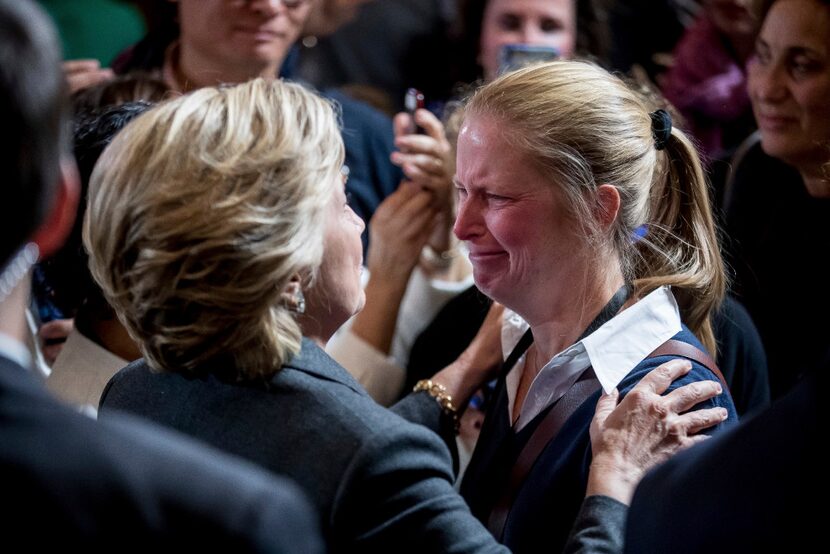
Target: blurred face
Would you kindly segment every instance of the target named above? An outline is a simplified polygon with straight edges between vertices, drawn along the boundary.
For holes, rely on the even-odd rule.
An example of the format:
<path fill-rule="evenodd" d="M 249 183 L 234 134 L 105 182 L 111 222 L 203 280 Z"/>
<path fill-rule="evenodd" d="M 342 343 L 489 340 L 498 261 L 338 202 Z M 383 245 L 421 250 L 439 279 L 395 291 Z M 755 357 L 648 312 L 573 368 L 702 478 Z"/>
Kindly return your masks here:
<path fill-rule="evenodd" d="M 561 57 L 568 58 L 573 55 L 576 41 L 576 16 L 574 0 L 490 0 L 484 14 L 480 47 L 480 63 L 484 69 L 485 77 L 488 81 L 495 79 L 498 75 L 500 63 L 500 55 L 502 47 L 508 44 L 518 44 L 555 47 L 559 51 Z"/>
<path fill-rule="evenodd" d="M 292 44 L 297 40 L 314 0 L 178 0 L 182 47 L 196 51 L 203 58 L 211 59 L 215 65 L 224 64 L 236 68 L 251 68 L 252 76 L 263 66 L 274 65 L 278 69 Z"/>
<path fill-rule="evenodd" d="M 750 0 L 708 0 L 706 7 L 711 18 L 717 28 L 726 36 L 735 38 L 750 37 L 755 33 L 756 27 L 756 21 L 749 9 Z"/>
<path fill-rule="evenodd" d="M 826 156 L 826 145 L 830 138 L 830 8 L 813 0 L 779 0 L 773 6 L 765 20 L 756 45 L 756 52 L 748 67 L 748 88 L 755 116 L 761 132 L 763 149 L 768 154 L 796 166 L 820 163 Z"/>
<path fill-rule="evenodd" d="M 347 202 L 345 191 L 344 180 L 337 176 L 338 183 L 327 208 L 323 260 L 319 270 L 317 282 L 309 293 L 313 296 L 307 300 L 324 327 L 329 327 L 332 332 L 338 328 L 349 318 L 361 310 L 365 302 L 365 297 L 360 277 L 362 269 L 362 248 L 361 235 L 365 227 L 363 220 L 355 214 Z"/>
<path fill-rule="evenodd" d="M 458 138 L 456 187 L 458 199 L 458 210 L 454 231 L 457 237 L 467 243 L 477 286 L 489 296 L 515 311 L 533 323 L 532 315 L 539 304 L 552 303 L 558 293 L 574 294 L 584 277 L 577 260 L 583 243 L 578 237 L 558 188 L 529 163 L 526 156 L 504 140 L 504 125 L 490 118 L 473 116 L 466 120 Z"/>

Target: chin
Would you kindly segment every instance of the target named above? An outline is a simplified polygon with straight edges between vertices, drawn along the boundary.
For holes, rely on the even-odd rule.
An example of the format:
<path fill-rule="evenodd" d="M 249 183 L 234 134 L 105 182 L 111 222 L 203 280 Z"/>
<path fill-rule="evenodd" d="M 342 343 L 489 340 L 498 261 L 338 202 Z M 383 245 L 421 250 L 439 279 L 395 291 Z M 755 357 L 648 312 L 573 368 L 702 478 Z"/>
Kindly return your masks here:
<path fill-rule="evenodd" d="M 355 315 L 361 311 L 362 311 L 365 306 L 366 302 L 366 298 L 365 293 L 361 289 L 361 294 L 359 299 L 356 303 L 356 306 L 354 310 L 352 315 Z"/>
<path fill-rule="evenodd" d="M 792 147 L 792 141 L 788 137 L 777 134 L 769 133 L 762 133 L 761 144 L 762 150 L 768 155 L 774 158 L 780 159 L 786 163 L 790 163 L 790 161 L 797 153 Z"/>
<path fill-rule="evenodd" d="M 479 290 L 482 293 L 493 300 L 510 308 L 510 307 L 506 301 L 508 299 L 504 293 L 503 287 L 500 287 L 497 282 L 480 279 L 474 275 L 474 279 L 476 286 Z"/>

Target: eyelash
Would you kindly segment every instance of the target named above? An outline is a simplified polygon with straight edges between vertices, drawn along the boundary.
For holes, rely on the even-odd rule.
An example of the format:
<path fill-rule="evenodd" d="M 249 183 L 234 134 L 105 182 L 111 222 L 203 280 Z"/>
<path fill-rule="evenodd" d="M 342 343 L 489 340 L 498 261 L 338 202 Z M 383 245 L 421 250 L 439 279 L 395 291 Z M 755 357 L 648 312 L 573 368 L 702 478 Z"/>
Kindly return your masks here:
<path fill-rule="evenodd" d="M 495 194 L 488 193 L 486 196 L 488 200 L 497 202 L 506 201 L 510 199 L 507 197 Z"/>
<path fill-rule="evenodd" d="M 799 61 L 793 60 L 790 65 L 793 73 L 797 75 L 801 75 L 806 74 L 811 72 L 815 66 L 813 62 L 808 60 L 806 61 Z"/>

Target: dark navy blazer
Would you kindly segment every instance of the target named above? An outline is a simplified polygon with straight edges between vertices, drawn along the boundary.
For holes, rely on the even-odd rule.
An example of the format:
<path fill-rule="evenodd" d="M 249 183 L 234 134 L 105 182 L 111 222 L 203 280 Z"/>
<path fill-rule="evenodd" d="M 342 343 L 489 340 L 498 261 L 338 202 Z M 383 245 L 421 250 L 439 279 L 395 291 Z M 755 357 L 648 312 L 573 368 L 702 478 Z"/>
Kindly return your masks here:
<path fill-rule="evenodd" d="M 0 514 L 6 547 L 16 544 L 33 551 L 109 551 L 122 549 L 154 551 L 198 551 L 315 553 L 323 552 L 323 542 L 312 510 L 295 485 L 264 472 L 249 464 L 198 444 L 192 439 L 126 416 L 112 416 L 105 422 L 96 422 L 54 399 L 26 369 L 0 356 L 0 488 L 3 498 Z"/>
<path fill-rule="evenodd" d="M 824 442 L 828 436 L 827 415 L 823 399 L 821 408 L 818 400 L 827 388 L 830 363 L 826 362 L 810 373 L 787 395 L 767 410 L 737 427 L 674 457 L 648 474 L 637 489 L 629 512 L 625 552 L 679 554 L 705 552 L 808 552 L 820 549 L 826 538 L 826 508 L 823 503 L 829 483 Z"/>

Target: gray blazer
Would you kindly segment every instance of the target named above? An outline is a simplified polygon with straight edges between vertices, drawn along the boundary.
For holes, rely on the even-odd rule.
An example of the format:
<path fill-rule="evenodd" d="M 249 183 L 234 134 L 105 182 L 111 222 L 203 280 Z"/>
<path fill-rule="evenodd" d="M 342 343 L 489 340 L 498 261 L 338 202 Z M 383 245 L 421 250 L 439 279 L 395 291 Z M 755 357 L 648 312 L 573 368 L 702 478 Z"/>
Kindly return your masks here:
<path fill-rule="evenodd" d="M 405 399 L 396 410 L 419 422 L 415 424 L 376 404 L 354 378 L 311 341 L 305 338 L 300 353 L 266 383 L 244 384 L 217 377 L 217 371 L 198 379 L 170 373 L 155 374 L 140 360 L 123 369 L 110 382 L 101 399 L 100 417 L 105 418 L 114 410 L 124 410 L 147 417 L 293 478 L 306 492 L 322 516 L 321 526 L 331 551 L 386 552 L 506 552 L 472 514 L 454 488 L 450 452 L 436 432 L 441 412 L 431 398 L 422 392 Z"/>

